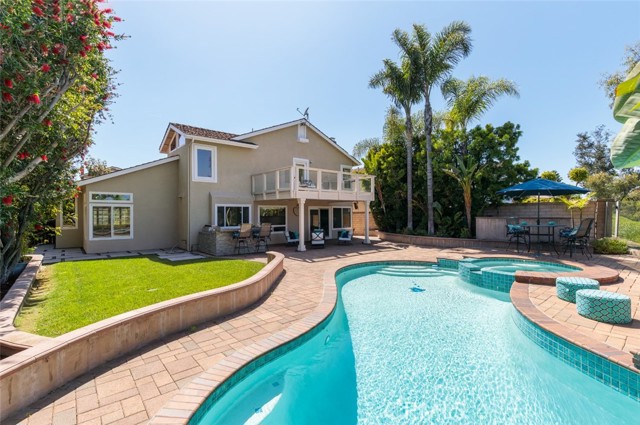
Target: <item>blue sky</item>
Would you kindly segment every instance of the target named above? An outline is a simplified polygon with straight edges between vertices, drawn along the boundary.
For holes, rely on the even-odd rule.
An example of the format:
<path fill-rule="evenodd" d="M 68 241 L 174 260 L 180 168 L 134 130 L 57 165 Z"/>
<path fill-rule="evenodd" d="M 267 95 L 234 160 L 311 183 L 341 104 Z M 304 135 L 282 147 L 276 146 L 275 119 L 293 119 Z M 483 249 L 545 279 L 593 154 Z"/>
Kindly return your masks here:
<path fill-rule="evenodd" d="M 398 49 L 389 37 L 396 27 L 409 31 L 413 23 L 423 23 L 434 33 L 453 20 L 464 20 L 472 26 L 473 52 L 455 68 L 453 75 L 463 80 L 474 74 L 516 81 L 521 98 L 503 98 L 478 122 L 499 125 L 509 120 L 521 125 L 520 156 L 542 171 L 556 169 L 567 181 L 566 172 L 576 164 L 572 154 L 577 132 L 594 130 L 601 123 L 616 133 L 621 126 L 613 120 L 606 98 L 597 83 L 602 74 L 620 69 L 625 47 L 640 39 L 640 2 L 521 2 L 517 1 L 469 2 L 338 2 L 260 2 L 176 1 L 114 1 L 109 4 L 123 20 L 115 30 L 131 36 L 108 54 L 119 71 L 119 97 L 111 108 L 114 123 L 99 125 L 91 155 L 107 161 L 109 165 L 127 167 L 163 157 L 157 151 L 169 121 L 235 133 L 242 133 L 300 118 L 296 108 L 309 108 L 311 122 L 349 151 L 361 139 L 381 136 L 385 112 L 390 103 L 381 91 L 368 88 L 369 77 L 381 68 L 383 58 L 398 60 Z M 436 110 L 445 108 L 438 90 L 431 98 Z"/>

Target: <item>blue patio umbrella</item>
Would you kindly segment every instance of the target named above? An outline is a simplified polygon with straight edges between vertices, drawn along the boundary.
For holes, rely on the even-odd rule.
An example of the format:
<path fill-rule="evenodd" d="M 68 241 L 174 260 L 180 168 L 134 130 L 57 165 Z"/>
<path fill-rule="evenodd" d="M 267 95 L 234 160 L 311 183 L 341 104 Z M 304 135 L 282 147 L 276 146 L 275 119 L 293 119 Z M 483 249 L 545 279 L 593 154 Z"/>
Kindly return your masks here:
<path fill-rule="evenodd" d="M 512 198 L 520 198 L 530 196 L 537 196 L 538 205 L 537 212 L 537 224 L 540 225 L 540 196 L 553 196 L 577 194 L 584 194 L 589 192 L 590 190 L 580 187 L 563 183 L 540 178 L 536 178 L 498 191 L 497 193 Z"/>

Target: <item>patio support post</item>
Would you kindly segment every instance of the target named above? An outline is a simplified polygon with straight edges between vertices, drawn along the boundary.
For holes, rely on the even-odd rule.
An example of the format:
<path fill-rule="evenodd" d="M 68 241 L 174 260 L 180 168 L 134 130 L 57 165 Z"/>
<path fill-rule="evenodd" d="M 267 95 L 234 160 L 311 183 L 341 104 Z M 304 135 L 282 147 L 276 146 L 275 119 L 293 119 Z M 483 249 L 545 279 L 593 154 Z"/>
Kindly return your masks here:
<path fill-rule="evenodd" d="M 299 244 L 297 250 L 298 252 L 302 252 L 306 251 L 305 242 L 305 224 L 304 220 L 305 212 L 304 206 L 305 202 L 305 198 L 298 198 L 298 207 L 299 229 Z"/>
<path fill-rule="evenodd" d="M 364 225 L 365 229 L 364 230 L 364 234 L 365 238 L 363 242 L 365 244 L 370 244 L 369 233 L 369 223 L 370 205 L 370 201 L 365 201 Z"/>

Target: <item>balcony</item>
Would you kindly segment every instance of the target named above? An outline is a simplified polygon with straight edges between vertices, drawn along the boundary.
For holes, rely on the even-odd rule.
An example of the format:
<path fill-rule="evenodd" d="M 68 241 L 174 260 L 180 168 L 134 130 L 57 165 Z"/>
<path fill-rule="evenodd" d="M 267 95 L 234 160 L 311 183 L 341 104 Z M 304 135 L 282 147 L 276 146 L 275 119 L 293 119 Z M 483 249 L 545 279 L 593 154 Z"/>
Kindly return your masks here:
<path fill-rule="evenodd" d="M 258 174 L 252 176 L 252 193 L 255 200 L 300 199 L 345 201 L 374 201 L 374 189 L 375 176 L 355 173 L 346 173 L 332 170 L 308 168 L 301 166 L 292 166 Z"/>

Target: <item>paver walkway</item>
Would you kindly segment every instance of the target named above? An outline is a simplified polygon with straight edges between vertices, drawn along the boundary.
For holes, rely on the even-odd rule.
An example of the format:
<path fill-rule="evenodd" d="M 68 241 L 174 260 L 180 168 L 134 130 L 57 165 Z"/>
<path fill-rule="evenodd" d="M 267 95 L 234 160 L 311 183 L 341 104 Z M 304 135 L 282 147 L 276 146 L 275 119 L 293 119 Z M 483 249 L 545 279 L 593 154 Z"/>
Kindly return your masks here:
<path fill-rule="evenodd" d="M 460 258 L 464 255 L 497 255 L 514 254 L 499 250 L 423 248 L 385 243 L 365 246 L 355 239 L 352 246 L 338 246 L 330 245 L 326 248 L 299 253 L 288 247 L 273 247 L 285 254 L 285 274 L 270 295 L 258 305 L 225 319 L 203 325 L 192 331 L 178 334 L 111 362 L 67 384 L 7 421 L 6 424 L 145 424 L 180 387 L 214 363 L 247 345 L 260 340 L 302 318 L 315 308 L 320 299 L 323 273 L 329 263 L 341 265 L 373 260 L 413 260 L 434 261 L 437 257 Z M 621 270 L 625 281 L 618 285 L 610 286 L 636 295 L 633 308 L 637 309 L 640 286 L 639 259 L 632 257 L 596 257 L 588 264 L 600 264 Z M 532 298 L 541 300 L 541 306 L 550 300 L 533 289 Z M 593 335 L 606 330 L 583 327 L 582 331 Z M 632 346 L 639 331 L 633 327 L 633 332 L 627 339 Z"/>

